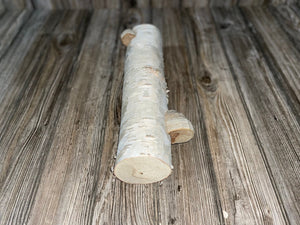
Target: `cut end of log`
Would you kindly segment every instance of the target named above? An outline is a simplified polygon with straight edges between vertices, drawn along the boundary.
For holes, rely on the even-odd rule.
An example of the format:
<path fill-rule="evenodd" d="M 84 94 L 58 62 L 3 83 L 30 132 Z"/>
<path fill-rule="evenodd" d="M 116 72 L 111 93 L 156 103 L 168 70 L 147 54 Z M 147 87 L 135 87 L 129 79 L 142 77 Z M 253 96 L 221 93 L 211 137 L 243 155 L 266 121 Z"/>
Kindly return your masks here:
<path fill-rule="evenodd" d="M 127 183 L 136 184 L 147 184 L 161 181 L 169 176 L 172 170 L 170 166 L 159 159 L 151 156 L 141 156 L 137 157 L 127 158 L 117 163 L 114 170 L 114 174 L 121 180 Z"/>
<path fill-rule="evenodd" d="M 194 135 L 194 131 L 190 129 L 179 129 L 181 130 L 176 130 L 169 133 L 169 134 L 171 138 L 171 143 L 174 144 L 179 143 L 183 143 L 188 141 L 191 140 Z"/>
<path fill-rule="evenodd" d="M 188 141 L 193 138 L 194 134 L 194 129 L 191 123 L 182 113 L 178 113 L 178 112 L 174 110 L 170 110 L 166 112 L 165 117 L 166 128 L 167 132 L 170 136 L 172 145 L 173 144 L 178 143 L 183 143 Z"/>
<path fill-rule="evenodd" d="M 131 41 L 136 35 L 134 31 L 130 29 L 127 29 L 123 31 L 121 35 L 121 40 L 124 45 L 127 46 L 129 45 Z"/>

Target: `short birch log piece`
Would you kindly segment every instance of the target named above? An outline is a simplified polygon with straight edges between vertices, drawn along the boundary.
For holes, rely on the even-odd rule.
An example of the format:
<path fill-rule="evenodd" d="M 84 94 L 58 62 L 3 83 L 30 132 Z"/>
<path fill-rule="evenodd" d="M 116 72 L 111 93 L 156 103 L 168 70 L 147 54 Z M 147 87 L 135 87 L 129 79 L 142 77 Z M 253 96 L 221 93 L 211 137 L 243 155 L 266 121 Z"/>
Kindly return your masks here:
<path fill-rule="evenodd" d="M 180 132 L 180 128 L 175 125 L 179 125 L 186 129 L 191 128 L 193 133 L 193 129 L 190 123 L 183 120 L 184 115 L 172 112 L 173 117 L 168 115 L 168 108 L 167 87 L 164 75 L 163 61 L 162 42 L 160 31 L 155 26 L 148 24 L 143 24 L 134 27 L 133 30 L 125 30 L 121 35 L 122 43 L 128 47 L 126 53 L 124 79 L 123 87 L 122 108 L 120 131 L 116 162 L 114 173 L 119 179 L 125 182 L 135 184 L 146 184 L 160 181 L 169 176 L 172 170 L 171 157 L 171 139 L 167 132 L 166 119 L 170 118 L 169 127 L 170 132 L 176 131 L 177 135 L 173 142 L 178 144 L 181 139 L 187 141 L 191 134 L 185 136 L 186 132 Z M 174 121 L 179 118 L 179 123 Z M 184 138 L 179 137 L 183 134 Z"/>
<path fill-rule="evenodd" d="M 130 29 L 128 29 L 124 30 L 121 34 L 121 39 L 122 43 L 126 46 L 128 46 L 133 38 L 135 37 L 135 33 L 134 31 Z"/>
<path fill-rule="evenodd" d="M 183 114 L 178 112 L 174 110 L 170 110 L 166 112 L 165 117 L 166 129 L 171 138 L 171 142 L 172 144 L 179 143 L 183 143 L 189 141 L 194 135 L 194 131 L 193 127 L 191 123 Z"/>

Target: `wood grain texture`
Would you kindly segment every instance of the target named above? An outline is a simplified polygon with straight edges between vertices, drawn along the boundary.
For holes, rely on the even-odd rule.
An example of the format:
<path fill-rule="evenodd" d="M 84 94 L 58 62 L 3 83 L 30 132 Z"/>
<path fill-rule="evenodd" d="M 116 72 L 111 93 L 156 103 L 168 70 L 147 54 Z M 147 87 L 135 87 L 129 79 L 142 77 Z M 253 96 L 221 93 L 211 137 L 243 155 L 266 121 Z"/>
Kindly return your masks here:
<path fill-rule="evenodd" d="M 296 48 L 299 52 L 300 50 L 300 35 L 299 37 L 300 31 L 299 32 L 300 26 L 300 20 L 299 16 L 300 14 L 300 10 L 295 6 L 297 5 L 285 6 L 287 5 L 283 5 L 279 7 L 270 7 L 268 8 L 279 24 L 280 28 L 285 32 L 288 38 L 293 45 L 293 48 Z"/>
<path fill-rule="evenodd" d="M 276 19 L 265 9 L 260 9 L 250 10 L 244 9 L 245 14 L 249 17 L 248 24 L 251 28 L 252 32 L 256 34 L 259 47 L 264 49 L 265 58 L 273 71 L 274 77 L 282 91 L 281 95 L 285 98 L 291 109 L 294 113 L 299 124 L 300 122 L 300 117 L 299 113 L 300 107 L 300 79 L 299 75 L 300 67 L 299 63 L 300 53 L 295 45 L 297 40 L 293 41 L 293 36 L 291 37 L 281 29 L 280 25 L 276 23 Z M 299 31 L 297 37 L 300 34 Z"/>
<path fill-rule="evenodd" d="M 95 190 L 99 174 L 99 170 L 104 132 L 106 108 L 106 103 L 109 96 L 109 90 L 111 83 L 112 53 L 115 46 L 116 34 L 118 25 L 113 18 L 118 18 L 117 11 L 101 10 L 93 13 L 89 25 L 83 23 L 83 28 L 88 30 L 82 32 L 82 35 L 86 34 L 81 46 L 76 65 L 71 72 L 70 77 L 65 85 L 69 89 L 67 98 L 64 103 L 58 123 L 62 125 L 57 126 L 55 136 L 52 143 L 53 151 L 49 152 L 48 158 L 52 160 L 47 161 L 44 168 L 40 186 L 36 196 L 36 201 L 32 208 L 33 211 L 28 224 L 68 224 L 72 223 L 83 224 L 89 224 L 92 219 L 94 204 L 96 199 Z M 77 19 L 82 22 L 82 17 Z M 58 194 L 60 198 L 54 197 Z M 63 125 L 65 122 L 69 126 Z"/>
<path fill-rule="evenodd" d="M 184 46 L 186 45 L 183 29 L 184 25 L 182 20 L 180 11 L 176 10 L 164 9 L 159 11 L 154 11 L 153 22 L 163 33 L 165 66 L 165 76 L 170 90 L 169 97 L 169 108 L 182 113 L 189 119 L 194 126 L 195 132 L 194 138 L 188 143 L 175 146 L 172 147 L 174 171 L 169 180 L 163 181 L 162 187 L 159 193 L 163 200 L 160 204 L 162 215 L 162 224 L 171 224 L 176 222 L 178 224 L 223 224 L 223 219 L 217 186 L 207 139 L 202 109 L 197 95 L 192 77 L 190 76 L 191 72 L 189 67 L 187 50 Z M 176 26 L 171 25 L 176 23 Z M 195 110 L 188 110 L 193 108 Z M 189 193 L 196 193 L 192 195 Z"/>
<path fill-rule="evenodd" d="M 190 56 L 192 61 L 193 69 L 191 73 L 195 75 L 195 82 L 197 85 L 197 91 L 201 99 L 201 107 L 204 112 L 204 120 L 206 124 L 209 143 L 217 177 L 223 212 L 226 215 L 225 224 L 238 224 L 240 220 L 245 224 L 285 224 L 285 213 L 281 210 L 279 201 L 276 196 L 276 190 L 272 189 L 272 184 L 264 160 L 258 147 L 254 136 L 241 98 L 234 82 L 234 77 L 231 75 L 229 66 L 214 26 L 214 22 L 208 10 L 201 10 L 189 11 L 188 15 L 191 21 L 184 24 L 190 24 L 186 31 Z"/>
<path fill-rule="evenodd" d="M 18 224 L 28 222 L 29 216 L 29 209 L 34 208 L 34 204 L 38 199 L 38 194 L 37 189 L 43 187 L 38 185 L 41 181 L 43 169 L 52 144 L 57 121 L 56 118 L 61 112 L 62 107 L 58 109 L 54 107 L 54 103 L 58 106 L 62 106 L 64 102 L 63 98 L 59 96 L 59 93 L 64 93 L 66 89 L 66 75 L 72 68 L 75 62 L 77 46 L 80 46 L 80 39 L 84 34 L 85 23 L 80 21 L 84 21 L 82 13 L 55 13 L 50 14 L 45 20 L 43 27 L 38 31 L 38 35 L 31 47 L 29 52 L 25 55 L 25 59 L 13 82 L 10 86 L 10 91 L 4 104 L 5 112 L 1 115 L 7 115 L 5 120 L 1 120 L 2 135 L 5 131 L 5 135 L 1 140 L 2 148 L 6 150 L 4 157 L 1 157 L 3 167 L 1 170 L 1 178 L 5 175 L 5 179 L 1 179 L 1 207 L 1 211 L 5 209 L 6 214 L 1 216 L 1 224 Z M 38 19 L 43 21 L 43 17 L 39 16 L 40 12 L 36 12 L 38 18 L 35 18 L 34 23 Z M 76 39 L 72 39 L 73 33 L 79 33 Z M 5 192 L 5 190 L 10 190 L 13 192 Z M 76 47 L 72 46 L 73 41 Z M 64 92 L 60 92 L 63 88 Z M 16 173 L 19 170 L 23 170 Z"/>
<path fill-rule="evenodd" d="M 265 5 L 269 4 L 272 5 L 293 4 L 298 0 L 88 0 L 45 0 L 0 0 L 0 9 L 1 11 L 1 6 L 8 9 L 22 9 L 26 8 L 33 9 L 31 8 L 42 9 L 100 9 L 105 8 L 120 9 L 133 7 L 144 8 L 165 8 L 200 7 L 205 7 L 209 6 L 218 7 L 230 7 L 238 5 L 241 6 L 254 6 Z"/>
<path fill-rule="evenodd" d="M 181 224 L 297 224 L 300 219 L 300 182 L 299 71 L 298 27 L 299 16 L 298 5 L 261 8 L 204 9 L 136 8 L 126 8 L 140 3 L 122 1 L 123 9 L 35 11 L 0 11 L 0 219 L 0 224 L 77 224 L 138 224 L 164 225 Z M 165 73 L 169 90 L 169 108 L 182 113 L 192 122 L 196 134 L 190 142 L 172 146 L 172 157 L 174 168 L 171 176 L 162 182 L 148 185 L 132 185 L 121 182 L 113 174 L 120 123 L 124 59 L 126 50 L 119 38 L 122 31 L 140 23 L 152 23 L 161 29 L 164 45 Z M 160 7 L 184 3 L 179 1 L 162 1 Z M 56 1 L 64 8 L 67 1 Z M 193 1 L 184 2 L 193 8 Z M 154 2 L 148 0 L 145 7 Z M 105 4 L 98 7 L 111 7 Z M 52 3 L 44 0 L 45 5 Z"/>
<path fill-rule="evenodd" d="M 276 78 L 276 71 L 272 69 L 274 65 L 270 64 L 268 59 L 264 53 L 268 49 L 262 48 L 255 42 L 259 37 L 254 33 L 250 32 L 252 26 L 248 28 L 240 11 L 236 8 L 229 10 L 213 10 L 213 12 L 226 53 L 229 62 L 238 88 L 248 114 L 251 126 L 265 163 L 268 169 L 269 175 L 276 193 L 278 201 L 282 203 L 281 207 L 283 212 L 287 212 L 286 217 L 287 222 L 294 224 L 299 220 L 299 165 L 299 124 L 295 115 L 290 108 L 285 96 L 278 84 Z M 260 8 L 250 10 L 260 11 Z"/>
<path fill-rule="evenodd" d="M 1 67 L 0 80 L 1 78 L 0 87 L 0 101 L 1 101 L 9 85 L 12 76 L 7 76 L 11 72 L 7 72 L 10 71 L 17 67 L 19 62 L 20 58 L 23 59 L 24 55 L 18 58 L 16 54 L 12 53 L 16 50 L 16 44 L 13 45 L 14 42 L 18 42 L 22 38 L 15 40 L 20 32 L 24 35 L 24 31 L 22 32 L 22 27 L 26 21 L 29 17 L 31 13 L 25 10 L 21 12 L 16 11 L 14 12 L 7 12 L 2 15 L 0 19 L 0 23 L 3 25 L 0 28 L 0 61 Z M 16 57 L 15 62 L 15 67 L 7 67 L 8 61 L 12 57 Z M 29 47 L 24 44 L 20 50 L 26 52 L 26 47 Z M 31 43 L 32 39 L 28 38 L 27 42 Z M 30 27 L 26 29 L 31 30 Z M 10 57 L 4 57 L 8 55 Z"/>
<path fill-rule="evenodd" d="M 0 22 L 2 25 L 0 28 L 0 58 L 2 58 L 11 46 L 14 40 L 18 33 L 19 32 L 20 32 L 22 27 L 29 17 L 31 15 L 31 11 L 25 10 L 21 11 L 13 11 L 4 13 L 1 17 Z"/>

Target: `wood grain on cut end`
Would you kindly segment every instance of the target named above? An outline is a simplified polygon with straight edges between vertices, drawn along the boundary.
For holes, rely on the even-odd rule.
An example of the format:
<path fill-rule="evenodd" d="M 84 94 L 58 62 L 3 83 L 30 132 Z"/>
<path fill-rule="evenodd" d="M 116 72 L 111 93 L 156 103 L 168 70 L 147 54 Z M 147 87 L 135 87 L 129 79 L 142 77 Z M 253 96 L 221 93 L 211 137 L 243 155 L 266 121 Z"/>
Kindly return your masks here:
<path fill-rule="evenodd" d="M 181 130 L 176 130 L 169 133 L 169 134 L 171 138 L 171 142 L 172 144 L 188 142 L 190 140 L 191 140 L 194 135 L 194 130 L 188 129 L 179 129 Z"/>
<path fill-rule="evenodd" d="M 145 184 L 157 182 L 162 180 L 168 177 L 172 171 L 170 166 L 161 160 L 157 158 L 150 156 L 140 156 L 138 157 L 127 158 L 119 162 L 115 167 L 114 174 L 121 180 L 127 183 L 136 184 Z"/>
<path fill-rule="evenodd" d="M 170 135 L 172 144 L 186 142 L 193 138 L 194 134 L 194 129 L 191 123 L 183 114 L 178 112 L 174 110 L 170 110 L 166 112 L 165 117 L 166 129 L 168 134 Z"/>
<path fill-rule="evenodd" d="M 136 35 L 134 31 L 130 29 L 128 29 L 124 30 L 121 34 L 121 40 L 124 45 L 127 46 L 129 45 L 131 41 Z"/>

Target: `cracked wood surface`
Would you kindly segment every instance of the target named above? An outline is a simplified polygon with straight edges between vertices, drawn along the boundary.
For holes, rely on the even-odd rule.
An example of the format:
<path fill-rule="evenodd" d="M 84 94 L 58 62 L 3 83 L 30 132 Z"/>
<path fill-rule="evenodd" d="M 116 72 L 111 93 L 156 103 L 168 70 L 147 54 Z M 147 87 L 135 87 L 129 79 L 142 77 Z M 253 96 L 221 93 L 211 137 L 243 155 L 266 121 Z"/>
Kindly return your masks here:
<path fill-rule="evenodd" d="M 299 5 L 261 8 L 201 9 L 134 9 L 126 10 L 104 9 L 92 11 L 0 11 L 0 214 L 0 224 L 163 224 L 296 224 L 300 219 L 300 129 L 299 62 L 300 58 L 299 29 L 300 14 Z M 132 185 L 120 182 L 113 174 L 119 132 L 125 48 L 119 38 L 122 31 L 139 23 L 152 23 L 161 29 L 164 45 L 165 74 L 169 91 L 169 107 L 182 113 L 194 124 L 195 136 L 190 142 L 172 146 L 173 173 L 163 182 L 147 185 Z"/>

